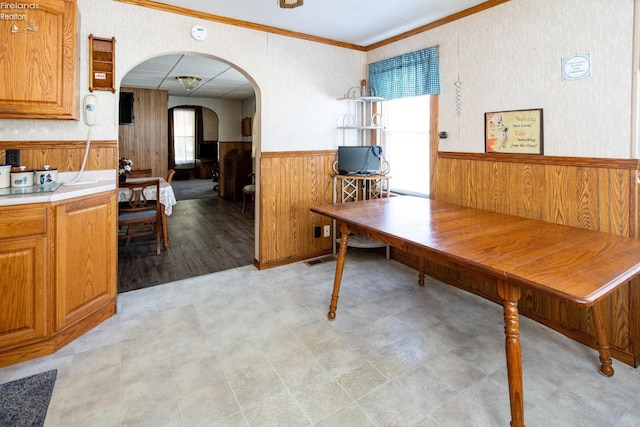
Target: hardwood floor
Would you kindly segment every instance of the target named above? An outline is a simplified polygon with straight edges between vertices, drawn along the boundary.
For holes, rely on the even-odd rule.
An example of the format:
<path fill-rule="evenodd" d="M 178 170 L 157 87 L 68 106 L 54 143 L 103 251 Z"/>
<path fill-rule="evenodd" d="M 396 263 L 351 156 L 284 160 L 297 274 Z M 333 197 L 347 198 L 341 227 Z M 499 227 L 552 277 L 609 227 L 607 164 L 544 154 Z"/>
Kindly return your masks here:
<path fill-rule="evenodd" d="M 216 197 L 185 200 L 179 200 L 173 208 L 173 213 L 167 219 L 169 242 L 169 249 L 156 256 L 154 240 L 138 239 L 125 246 L 123 241 L 119 241 L 118 256 L 118 292 L 120 293 L 251 264 L 254 258 L 254 221 L 249 213 L 242 214 L 242 202 L 236 203 Z"/>

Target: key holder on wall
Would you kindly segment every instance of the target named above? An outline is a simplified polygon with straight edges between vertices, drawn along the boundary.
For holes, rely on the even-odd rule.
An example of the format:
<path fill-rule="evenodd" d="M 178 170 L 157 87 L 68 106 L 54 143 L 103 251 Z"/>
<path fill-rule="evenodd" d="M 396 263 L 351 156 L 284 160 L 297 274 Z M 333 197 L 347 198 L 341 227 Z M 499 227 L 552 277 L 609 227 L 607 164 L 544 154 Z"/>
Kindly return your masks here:
<path fill-rule="evenodd" d="M 89 91 L 99 90 L 115 92 L 114 80 L 115 72 L 115 37 L 110 38 L 99 38 L 89 34 Z"/>

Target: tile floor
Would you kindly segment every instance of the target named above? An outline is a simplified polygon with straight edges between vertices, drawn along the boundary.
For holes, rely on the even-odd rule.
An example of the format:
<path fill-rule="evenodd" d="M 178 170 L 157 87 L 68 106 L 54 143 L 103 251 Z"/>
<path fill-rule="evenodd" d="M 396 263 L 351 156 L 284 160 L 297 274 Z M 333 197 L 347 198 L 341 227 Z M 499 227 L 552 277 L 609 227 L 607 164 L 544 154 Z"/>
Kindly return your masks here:
<path fill-rule="evenodd" d="M 249 266 L 119 295 L 118 314 L 51 356 L 0 369 L 0 383 L 56 368 L 58 375 L 45 426 L 508 426 L 510 420 L 503 341 L 502 311 L 498 305 L 430 279 L 423 289 L 416 285 L 417 273 L 400 264 L 365 252 L 349 252 L 337 316 L 333 322 L 326 319 L 335 265 L 334 261 L 311 266 L 301 262 L 261 272 Z M 640 426 L 640 371 L 614 360 L 615 377 L 606 378 L 597 373 L 598 353 L 526 318 L 521 318 L 526 426 Z"/>

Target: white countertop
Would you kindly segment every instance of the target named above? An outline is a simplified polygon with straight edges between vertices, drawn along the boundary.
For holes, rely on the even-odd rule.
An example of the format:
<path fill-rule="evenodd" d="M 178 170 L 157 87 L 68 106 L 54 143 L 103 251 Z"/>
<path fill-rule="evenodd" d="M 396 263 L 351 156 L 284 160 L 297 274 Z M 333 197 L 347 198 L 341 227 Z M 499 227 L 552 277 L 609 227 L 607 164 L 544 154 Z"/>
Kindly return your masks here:
<path fill-rule="evenodd" d="M 99 170 L 85 171 L 77 182 L 73 185 L 69 184 L 77 178 L 79 172 L 60 172 L 58 175 L 58 181 L 64 183 L 54 192 L 28 194 L 6 195 L 0 195 L 0 206 L 5 206 L 25 204 L 55 202 L 117 189 L 117 185 L 116 180 L 118 171 L 114 170 Z"/>

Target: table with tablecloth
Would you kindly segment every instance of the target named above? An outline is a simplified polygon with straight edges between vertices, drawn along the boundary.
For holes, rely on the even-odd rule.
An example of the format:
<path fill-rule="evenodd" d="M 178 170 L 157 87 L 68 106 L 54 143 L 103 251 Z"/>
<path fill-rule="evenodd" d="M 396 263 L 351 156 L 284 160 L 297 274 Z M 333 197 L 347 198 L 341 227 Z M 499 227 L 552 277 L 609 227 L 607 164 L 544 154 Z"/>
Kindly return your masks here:
<path fill-rule="evenodd" d="M 163 236 L 163 245 L 166 250 L 168 247 L 168 235 L 166 221 L 166 217 L 172 214 L 172 208 L 177 203 L 172 186 L 163 177 L 139 177 L 137 178 L 128 178 L 126 182 L 139 182 L 157 179 L 159 180 L 160 190 L 160 197 L 158 199 L 163 206 L 162 226 Z M 128 201 L 130 194 L 130 190 L 126 188 L 118 188 L 118 202 L 124 202 Z M 145 196 L 150 200 L 157 200 L 156 190 L 150 188 L 145 190 Z"/>

